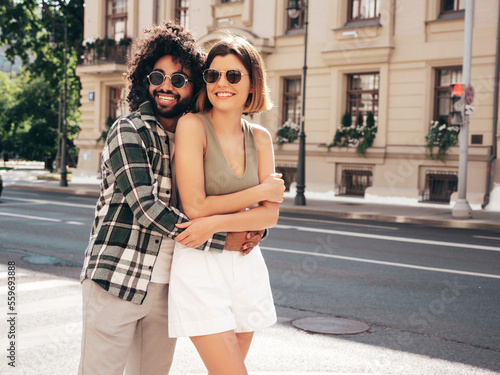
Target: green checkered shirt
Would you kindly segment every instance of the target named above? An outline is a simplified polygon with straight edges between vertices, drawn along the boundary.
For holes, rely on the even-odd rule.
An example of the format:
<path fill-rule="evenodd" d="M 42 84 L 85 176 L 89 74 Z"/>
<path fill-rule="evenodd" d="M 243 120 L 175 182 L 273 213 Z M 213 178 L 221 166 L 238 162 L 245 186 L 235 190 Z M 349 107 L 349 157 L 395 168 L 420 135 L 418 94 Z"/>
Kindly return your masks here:
<path fill-rule="evenodd" d="M 96 206 L 96 216 L 92 227 L 89 244 L 86 250 L 81 280 L 89 278 L 114 295 L 125 300 L 141 304 L 145 297 L 153 268 L 158 254 L 163 236 L 174 238 L 182 231 L 174 224 L 189 221 L 187 217 L 175 207 L 169 207 L 172 191 L 169 144 L 167 135 L 155 118 L 151 102 L 142 103 L 139 110 L 117 120 L 110 129 L 102 157 L 102 180 L 100 196 Z M 204 250 L 223 251 L 226 235 L 220 233 L 215 235 L 200 248 Z"/>

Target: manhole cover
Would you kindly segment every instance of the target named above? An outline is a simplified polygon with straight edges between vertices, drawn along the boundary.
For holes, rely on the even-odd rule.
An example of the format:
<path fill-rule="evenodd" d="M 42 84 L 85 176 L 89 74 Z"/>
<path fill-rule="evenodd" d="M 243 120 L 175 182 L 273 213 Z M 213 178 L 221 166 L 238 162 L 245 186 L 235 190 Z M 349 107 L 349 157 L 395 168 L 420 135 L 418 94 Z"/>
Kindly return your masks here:
<path fill-rule="evenodd" d="M 355 334 L 364 332 L 369 330 L 370 327 L 365 323 L 346 319 L 326 317 L 312 317 L 308 318 L 297 319 L 291 324 L 300 329 L 310 332 L 340 335 Z"/>
<path fill-rule="evenodd" d="M 25 250 L 17 249 L 10 249 L 0 248 L 0 251 L 3 251 L 17 253 L 24 255 L 21 260 L 34 265 L 59 265 L 73 267 L 81 267 L 81 264 L 65 260 L 55 257 L 47 255 L 33 253 Z"/>

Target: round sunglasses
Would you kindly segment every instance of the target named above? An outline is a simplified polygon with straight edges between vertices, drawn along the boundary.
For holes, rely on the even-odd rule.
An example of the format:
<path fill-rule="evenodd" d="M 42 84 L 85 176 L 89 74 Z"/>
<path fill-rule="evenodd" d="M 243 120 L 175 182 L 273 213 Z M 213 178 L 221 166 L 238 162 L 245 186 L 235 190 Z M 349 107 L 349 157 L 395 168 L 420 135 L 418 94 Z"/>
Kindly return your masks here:
<path fill-rule="evenodd" d="M 239 83 L 244 75 L 250 75 L 244 73 L 238 69 L 232 69 L 225 71 L 220 71 L 216 69 L 206 69 L 203 73 L 203 77 L 204 81 L 208 84 L 215 84 L 221 77 L 222 73 L 224 73 L 226 78 L 227 82 L 233 85 Z"/>
<path fill-rule="evenodd" d="M 174 73 L 171 75 L 165 75 L 159 71 L 152 71 L 147 77 L 151 85 L 157 86 L 161 86 L 164 82 L 167 76 L 169 78 L 172 86 L 177 89 L 181 89 L 185 87 L 190 81 L 187 76 L 181 73 Z"/>

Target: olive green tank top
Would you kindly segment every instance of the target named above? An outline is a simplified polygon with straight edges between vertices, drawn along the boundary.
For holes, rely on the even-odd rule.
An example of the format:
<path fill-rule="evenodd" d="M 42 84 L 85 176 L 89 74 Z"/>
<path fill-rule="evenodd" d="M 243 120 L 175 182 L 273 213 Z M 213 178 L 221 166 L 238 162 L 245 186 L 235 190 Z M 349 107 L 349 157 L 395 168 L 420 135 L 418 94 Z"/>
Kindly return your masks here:
<path fill-rule="evenodd" d="M 252 126 L 246 121 L 242 119 L 242 125 L 244 133 L 245 155 L 245 173 L 240 177 L 235 176 L 223 154 L 217 135 L 212 125 L 209 115 L 206 113 L 198 113 L 204 124 L 207 143 L 204 159 L 205 189 L 207 195 L 220 195 L 229 194 L 249 188 L 259 184 L 258 171 L 258 153 Z"/>

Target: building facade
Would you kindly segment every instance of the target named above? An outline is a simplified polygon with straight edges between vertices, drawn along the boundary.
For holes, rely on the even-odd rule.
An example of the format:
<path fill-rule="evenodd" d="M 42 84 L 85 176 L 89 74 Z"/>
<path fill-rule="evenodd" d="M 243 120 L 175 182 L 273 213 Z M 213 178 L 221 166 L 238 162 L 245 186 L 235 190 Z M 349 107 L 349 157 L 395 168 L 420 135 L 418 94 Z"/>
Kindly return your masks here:
<path fill-rule="evenodd" d="M 328 192 L 332 194 L 387 198 L 400 197 L 418 201 L 447 202 L 454 199 L 458 176 L 458 144 L 449 148 L 442 161 L 428 156 L 426 136 L 435 121 L 438 129 L 450 125 L 450 85 L 461 81 L 464 37 L 464 0 L 328 0 L 299 0 L 300 5 L 308 5 L 307 65 L 304 127 L 306 135 L 306 192 Z M 177 19 L 196 34 L 200 42 L 208 48 L 227 29 L 250 40 L 261 53 L 266 64 L 274 109 L 254 116 L 249 120 L 265 125 L 274 136 L 284 123 L 300 124 L 302 109 L 302 76 L 304 61 L 305 11 L 294 18 L 288 16 L 288 0 L 120 0 L 85 0 L 85 40 L 113 39 L 115 44 L 98 58 L 86 51 L 77 71 L 82 83 L 82 124 L 77 144 L 80 149 L 79 163 L 74 175 L 97 175 L 103 142 L 96 143 L 107 122 L 126 112 L 123 74 L 126 69 L 122 51 L 120 57 L 112 56 L 111 51 L 129 47 L 123 41 L 140 36 L 145 26 L 167 19 Z M 471 204 L 482 204 L 485 193 L 495 186 L 498 97 L 495 93 L 498 64 L 497 52 L 499 17 L 498 0 L 475 1 L 471 80 L 475 90 L 474 113 L 470 118 L 468 157 L 467 198 Z M 298 156 L 298 141 L 276 145 L 276 164 L 293 186 Z M 361 153 L 356 146 L 363 140 L 363 133 L 349 133 L 347 125 L 361 130 L 370 125 L 370 117 L 377 132 L 371 146 Z M 488 188 L 487 172 L 492 170 L 492 183 Z M 349 146 L 332 146 L 334 139 Z"/>

